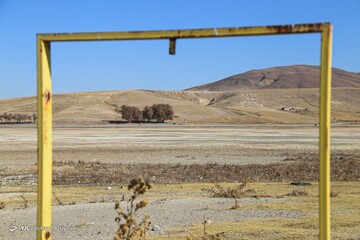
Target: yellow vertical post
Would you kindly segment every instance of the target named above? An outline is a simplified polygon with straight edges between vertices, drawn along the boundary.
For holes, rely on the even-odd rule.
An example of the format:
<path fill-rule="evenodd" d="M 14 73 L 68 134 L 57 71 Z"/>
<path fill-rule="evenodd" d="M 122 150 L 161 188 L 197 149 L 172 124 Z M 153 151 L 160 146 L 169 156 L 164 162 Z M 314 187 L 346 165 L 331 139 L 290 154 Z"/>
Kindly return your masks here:
<path fill-rule="evenodd" d="M 330 221 L 330 138 L 331 116 L 331 70 L 332 48 L 332 25 L 328 23 L 329 24 L 324 24 L 324 28 L 321 35 L 321 58 L 320 81 L 320 146 L 319 150 L 320 160 L 320 178 L 319 201 L 320 215 L 319 219 L 320 223 L 320 240 L 330 240 L 330 232 L 331 228 Z"/>
<path fill-rule="evenodd" d="M 50 51 L 50 42 L 41 40 L 38 36 L 37 43 L 37 69 L 38 97 L 37 101 L 38 117 L 38 183 L 37 206 L 37 240 L 44 240 L 42 239 L 51 240 L 51 234 L 50 227 L 51 229 L 52 191 L 52 103 L 51 80 Z"/>

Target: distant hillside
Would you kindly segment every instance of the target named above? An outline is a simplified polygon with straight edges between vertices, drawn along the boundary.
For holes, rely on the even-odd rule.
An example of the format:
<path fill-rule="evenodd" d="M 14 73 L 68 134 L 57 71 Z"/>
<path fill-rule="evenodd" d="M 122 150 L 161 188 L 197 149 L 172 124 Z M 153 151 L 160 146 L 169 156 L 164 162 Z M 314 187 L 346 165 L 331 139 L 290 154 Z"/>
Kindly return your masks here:
<path fill-rule="evenodd" d="M 190 88 L 185 90 L 198 91 L 233 91 L 237 89 L 276 89 L 299 88 L 319 88 L 320 84 L 320 70 L 318 66 L 302 65 L 296 65 L 292 66 L 286 66 L 267 68 L 268 69 L 254 70 L 232 76 L 219 81 L 214 82 L 203 85 Z M 354 73 L 335 68 L 332 68 L 332 87 L 345 87 L 360 88 L 360 73 Z"/>
<path fill-rule="evenodd" d="M 319 89 L 243 89 L 236 91 L 157 91 L 140 90 L 93 92 L 83 93 L 57 94 L 53 95 L 53 109 L 54 123 L 59 124 L 107 124 L 117 120 L 121 120 L 121 116 L 115 111 L 116 107 L 123 105 L 133 105 L 141 109 L 145 106 L 157 103 L 164 103 L 172 105 L 176 116 L 170 123 L 184 124 L 185 120 L 188 124 L 216 124 L 263 123 L 308 123 L 313 124 L 318 122 L 319 104 Z M 332 118 L 336 118 L 338 122 L 345 121 L 353 122 L 360 121 L 360 88 L 335 88 L 332 92 Z M 15 113 L 31 115 L 36 112 L 36 97 L 0 99 L 0 114 L 7 113 Z"/>

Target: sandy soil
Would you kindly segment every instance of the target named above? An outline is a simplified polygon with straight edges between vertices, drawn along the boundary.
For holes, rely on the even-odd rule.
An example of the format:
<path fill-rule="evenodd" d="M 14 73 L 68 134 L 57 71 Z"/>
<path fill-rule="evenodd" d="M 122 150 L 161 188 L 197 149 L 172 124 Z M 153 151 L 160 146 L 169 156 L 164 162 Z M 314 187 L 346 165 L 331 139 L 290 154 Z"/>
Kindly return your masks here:
<path fill-rule="evenodd" d="M 161 126 L 156 127 L 132 125 L 133 126 L 103 127 L 54 127 L 54 161 L 97 161 L 113 163 L 178 163 L 182 164 L 199 163 L 221 163 L 234 164 L 267 163 L 281 161 L 289 155 L 306 153 L 318 151 L 318 128 L 313 126 L 258 126 L 254 125 L 242 126 Z M 11 127 L 13 128 L 0 128 L 0 148 L 2 164 L 9 166 L 32 165 L 36 162 L 37 137 L 35 127 L 25 128 Z M 340 126 L 332 127 L 332 152 L 356 152 L 360 147 L 360 125 Z"/>
<path fill-rule="evenodd" d="M 283 161 L 289 155 L 314 152 L 318 152 L 318 128 L 310 125 L 285 125 L 259 126 L 253 125 L 231 126 L 159 126 L 155 127 L 132 125 L 106 127 L 102 126 L 81 127 L 59 126 L 54 128 L 54 161 L 90 161 L 132 163 L 178 163 L 183 164 L 198 163 L 203 164 L 211 162 L 233 164 L 267 163 Z M 233 201 L 232 199 L 188 198 L 175 199 L 153 200 L 147 210 L 151 214 L 153 223 L 161 228 L 151 234 L 166 233 L 173 227 L 179 227 L 183 229 L 192 224 L 201 222 L 205 216 L 212 216 L 212 221 L 239 221 L 244 218 L 303 218 L 302 214 L 296 211 L 284 210 L 242 210 L 236 211 L 226 210 Z M 58 231 L 53 231 L 53 239 L 111 239 L 116 227 L 114 220 L 115 216 L 114 203 L 96 203 L 92 204 L 78 204 L 70 206 L 53 206 L 53 226 L 75 226 L 76 230 Z M 33 166 L 36 161 L 36 127 L 0 127 L 0 157 L 1 165 L 11 171 L 21 171 L 22 167 Z M 18 229 L 13 234 L 7 230 L 13 223 L 18 227 L 22 225 L 34 226 L 36 218 L 36 207 L 32 207 L 25 209 L 16 209 L 6 208 L 0 211 L 0 239 L 29 239 L 34 239 L 35 231 L 22 231 Z M 332 148 L 334 152 L 357 152 L 360 147 L 360 125 L 339 125 L 332 128 Z M 263 202 L 272 201 L 283 201 L 283 199 L 267 198 L 259 199 L 242 199 L 241 204 L 245 204 L 255 201 Z"/>

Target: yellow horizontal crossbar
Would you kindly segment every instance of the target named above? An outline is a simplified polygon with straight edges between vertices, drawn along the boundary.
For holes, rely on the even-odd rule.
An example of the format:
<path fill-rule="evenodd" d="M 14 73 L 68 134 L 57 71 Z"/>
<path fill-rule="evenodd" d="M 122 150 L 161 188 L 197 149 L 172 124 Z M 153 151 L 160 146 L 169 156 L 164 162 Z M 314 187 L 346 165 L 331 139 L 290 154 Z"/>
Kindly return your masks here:
<path fill-rule="evenodd" d="M 44 41 L 50 41 L 54 42 L 59 41 L 93 41 L 116 40 L 140 40 L 163 39 L 195 38 L 231 37 L 240 36 L 250 36 L 265 35 L 307 33 L 319 33 L 329 27 L 330 23 L 318 23 L 316 24 L 306 24 L 286 25 L 264 26 L 249 27 L 227 28 L 192 29 L 186 30 L 175 30 L 153 31 L 114 32 L 84 33 L 64 33 L 42 34 L 38 34 L 38 38 Z"/>

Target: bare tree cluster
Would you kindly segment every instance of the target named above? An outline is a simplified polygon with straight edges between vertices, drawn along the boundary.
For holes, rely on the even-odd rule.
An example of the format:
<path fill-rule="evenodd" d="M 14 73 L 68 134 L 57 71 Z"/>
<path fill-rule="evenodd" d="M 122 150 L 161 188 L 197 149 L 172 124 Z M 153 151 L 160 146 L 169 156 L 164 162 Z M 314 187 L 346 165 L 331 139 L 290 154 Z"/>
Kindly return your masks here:
<path fill-rule="evenodd" d="M 5 113 L 0 115 L 0 123 L 34 123 L 37 119 L 37 115 L 35 114 L 29 115 L 25 114 L 11 113 Z"/>
<path fill-rule="evenodd" d="M 147 122 L 164 123 L 165 120 L 172 120 L 174 115 L 174 113 L 171 105 L 167 104 L 154 104 L 151 106 L 145 106 L 143 110 L 142 111 L 138 108 L 134 106 L 132 106 L 122 105 L 121 108 L 116 109 L 117 112 L 121 113 L 123 119 L 127 120 L 129 122 Z"/>

